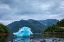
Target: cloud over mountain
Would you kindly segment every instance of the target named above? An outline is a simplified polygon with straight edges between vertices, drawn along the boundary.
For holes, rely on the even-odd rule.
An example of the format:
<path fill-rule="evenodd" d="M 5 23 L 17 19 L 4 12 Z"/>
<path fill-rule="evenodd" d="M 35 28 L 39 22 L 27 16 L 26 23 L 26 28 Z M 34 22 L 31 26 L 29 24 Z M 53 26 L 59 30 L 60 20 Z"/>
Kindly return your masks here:
<path fill-rule="evenodd" d="M 64 18 L 64 0 L 0 0 L 0 22 L 6 21 L 4 23 L 5 25 L 7 21 L 8 23 L 7 24 L 13 21 L 23 19 L 34 19 L 38 20 L 43 19 L 50 19 L 48 18 L 60 19 Z"/>

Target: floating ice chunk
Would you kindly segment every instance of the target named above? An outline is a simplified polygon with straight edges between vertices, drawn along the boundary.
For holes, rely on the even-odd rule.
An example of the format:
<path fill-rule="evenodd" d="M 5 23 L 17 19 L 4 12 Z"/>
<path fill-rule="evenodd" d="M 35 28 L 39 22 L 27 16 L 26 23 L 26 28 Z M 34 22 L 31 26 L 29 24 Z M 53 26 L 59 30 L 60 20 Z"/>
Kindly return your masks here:
<path fill-rule="evenodd" d="M 14 33 L 12 33 L 18 37 L 29 36 L 33 34 L 31 31 L 32 30 L 28 27 L 22 27 L 18 32 Z"/>

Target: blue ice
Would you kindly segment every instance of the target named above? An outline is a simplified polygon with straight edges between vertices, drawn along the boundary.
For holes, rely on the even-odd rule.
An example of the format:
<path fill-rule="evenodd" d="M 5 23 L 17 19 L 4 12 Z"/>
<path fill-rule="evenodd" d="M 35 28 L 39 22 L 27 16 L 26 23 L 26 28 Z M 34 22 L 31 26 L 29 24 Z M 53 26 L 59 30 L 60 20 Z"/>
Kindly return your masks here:
<path fill-rule="evenodd" d="M 17 32 L 13 33 L 15 36 L 20 37 L 29 36 L 33 34 L 31 31 L 32 30 L 28 27 L 23 27 Z"/>

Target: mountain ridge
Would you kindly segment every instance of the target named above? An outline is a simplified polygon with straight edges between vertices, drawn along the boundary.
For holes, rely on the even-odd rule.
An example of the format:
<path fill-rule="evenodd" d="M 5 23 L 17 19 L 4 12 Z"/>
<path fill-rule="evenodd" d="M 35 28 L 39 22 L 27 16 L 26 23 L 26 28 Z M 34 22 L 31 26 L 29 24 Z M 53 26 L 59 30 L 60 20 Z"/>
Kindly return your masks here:
<path fill-rule="evenodd" d="M 21 28 L 25 26 L 31 28 L 32 32 L 36 33 L 40 33 L 46 29 L 48 27 L 46 26 L 39 21 L 38 20 L 28 19 L 30 20 L 25 20 L 15 21 L 8 25 L 7 26 L 10 30 L 11 32 L 16 32 L 20 29 L 18 28 Z M 56 21 L 56 20 L 55 19 L 55 21 Z M 43 23 L 44 23 L 44 22 L 43 21 Z M 14 30 L 15 31 L 13 31 L 13 30 Z"/>

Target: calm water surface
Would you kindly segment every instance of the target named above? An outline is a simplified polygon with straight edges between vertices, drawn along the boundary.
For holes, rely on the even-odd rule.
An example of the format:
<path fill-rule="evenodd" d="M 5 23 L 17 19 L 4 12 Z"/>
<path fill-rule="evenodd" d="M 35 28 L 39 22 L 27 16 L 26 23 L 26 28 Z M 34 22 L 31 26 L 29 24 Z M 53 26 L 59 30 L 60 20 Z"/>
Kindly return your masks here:
<path fill-rule="evenodd" d="M 2 37 L 1 35 L 0 38 L 0 42 L 64 42 L 64 35 L 60 34 L 34 34 L 33 36 L 29 37 L 22 37 L 24 38 L 13 36 L 15 35 L 6 36 Z M 7 39 L 8 39 L 8 40 L 7 41 Z"/>

